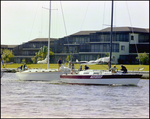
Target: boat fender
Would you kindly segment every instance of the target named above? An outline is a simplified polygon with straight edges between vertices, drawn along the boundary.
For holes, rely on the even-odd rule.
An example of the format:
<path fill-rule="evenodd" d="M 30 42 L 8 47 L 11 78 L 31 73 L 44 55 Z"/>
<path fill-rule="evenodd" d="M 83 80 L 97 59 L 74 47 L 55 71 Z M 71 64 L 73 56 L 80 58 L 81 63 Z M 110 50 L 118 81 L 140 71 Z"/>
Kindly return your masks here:
<path fill-rule="evenodd" d="M 70 74 L 73 74 L 73 71 L 71 71 Z"/>

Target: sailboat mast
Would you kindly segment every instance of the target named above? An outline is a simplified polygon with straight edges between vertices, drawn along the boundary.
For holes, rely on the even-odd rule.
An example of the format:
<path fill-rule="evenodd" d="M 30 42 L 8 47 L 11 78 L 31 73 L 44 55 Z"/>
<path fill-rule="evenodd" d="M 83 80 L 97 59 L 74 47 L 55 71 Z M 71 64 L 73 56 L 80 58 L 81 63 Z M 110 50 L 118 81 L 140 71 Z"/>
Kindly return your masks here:
<path fill-rule="evenodd" d="M 51 2 L 50 0 L 49 11 L 49 32 L 48 45 L 48 56 L 47 54 L 48 58 L 47 69 L 49 69 L 49 62 L 50 56 L 49 58 L 50 45 L 50 32 L 51 20 Z"/>
<path fill-rule="evenodd" d="M 112 37 L 113 25 L 113 0 L 112 1 L 112 5 L 111 18 L 111 30 L 110 43 L 110 56 L 109 69 L 111 68 L 111 63 L 112 51 Z"/>

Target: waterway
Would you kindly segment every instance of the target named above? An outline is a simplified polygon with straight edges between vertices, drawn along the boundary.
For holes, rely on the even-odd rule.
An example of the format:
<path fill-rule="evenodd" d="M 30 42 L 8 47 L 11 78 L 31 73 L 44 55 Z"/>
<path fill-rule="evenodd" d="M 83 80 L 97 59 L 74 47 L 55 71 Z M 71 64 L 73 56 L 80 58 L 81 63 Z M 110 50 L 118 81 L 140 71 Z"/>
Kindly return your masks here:
<path fill-rule="evenodd" d="M 58 118 L 56 117 L 63 118 L 101 118 L 149 118 L 149 80 L 141 79 L 137 86 L 105 86 L 83 85 L 76 85 L 62 84 L 56 81 L 56 82 L 28 81 L 22 81 L 18 80 L 14 73 L 4 73 L 1 79 L 1 118 L 20 118 L 24 117 L 25 118 Z"/>

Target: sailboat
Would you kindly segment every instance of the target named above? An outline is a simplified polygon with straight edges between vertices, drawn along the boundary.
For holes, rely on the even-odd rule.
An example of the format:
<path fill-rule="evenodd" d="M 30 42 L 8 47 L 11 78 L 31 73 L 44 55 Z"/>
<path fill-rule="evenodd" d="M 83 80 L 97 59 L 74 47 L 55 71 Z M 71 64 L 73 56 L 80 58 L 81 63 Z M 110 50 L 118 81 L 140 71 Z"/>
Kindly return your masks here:
<path fill-rule="evenodd" d="M 60 78 L 63 83 L 72 84 L 80 84 L 89 85 L 87 84 L 92 85 L 90 84 L 95 85 L 115 85 L 113 84 L 118 85 L 137 85 L 140 80 L 140 79 L 142 76 L 142 74 L 134 74 L 118 72 L 116 73 L 112 73 L 112 72 L 108 70 L 104 71 L 100 70 L 85 70 L 83 71 L 78 72 L 80 73 L 74 74 L 64 74 L 60 75 Z M 113 0 L 112 1 L 112 5 L 111 22 L 111 29 L 110 46 L 110 51 L 109 66 L 109 70 L 111 67 L 111 62 L 112 46 L 112 39 L 113 23 Z"/>
<path fill-rule="evenodd" d="M 49 32 L 48 47 L 48 54 L 46 58 L 42 61 L 38 61 L 37 63 L 42 63 L 40 64 L 47 63 L 47 69 L 30 69 L 23 71 L 17 72 L 15 73 L 17 77 L 19 80 L 30 81 L 46 81 L 59 80 L 60 78 L 60 76 L 61 74 L 70 72 L 70 68 L 68 68 L 63 65 L 60 68 L 60 70 L 56 69 L 49 69 L 49 57 L 50 41 L 50 31 L 51 15 L 51 0 L 50 2 L 49 17 Z"/>

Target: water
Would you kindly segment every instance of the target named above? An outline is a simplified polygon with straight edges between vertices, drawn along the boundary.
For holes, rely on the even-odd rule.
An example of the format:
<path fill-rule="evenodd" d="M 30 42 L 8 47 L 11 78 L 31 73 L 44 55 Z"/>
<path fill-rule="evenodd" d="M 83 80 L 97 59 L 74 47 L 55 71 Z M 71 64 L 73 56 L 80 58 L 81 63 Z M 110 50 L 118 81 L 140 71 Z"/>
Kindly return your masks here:
<path fill-rule="evenodd" d="M 1 117 L 4 118 L 4 117 L 19 118 L 23 117 L 28 118 L 49 118 L 54 117 L 73 118 L 77 117 L 84 118 L 138 118 L 149 118 L 149 80 L 140 80 L 137 86 L 111 86 L 77 85 L 72 85 L 57 83 L 55 83 L 60 81 L 52 82 L 43 82 L 21 81 L 17 79 L 14 73 L 5 73 L 1 79 Z"/>

